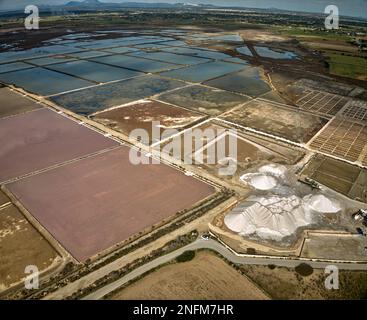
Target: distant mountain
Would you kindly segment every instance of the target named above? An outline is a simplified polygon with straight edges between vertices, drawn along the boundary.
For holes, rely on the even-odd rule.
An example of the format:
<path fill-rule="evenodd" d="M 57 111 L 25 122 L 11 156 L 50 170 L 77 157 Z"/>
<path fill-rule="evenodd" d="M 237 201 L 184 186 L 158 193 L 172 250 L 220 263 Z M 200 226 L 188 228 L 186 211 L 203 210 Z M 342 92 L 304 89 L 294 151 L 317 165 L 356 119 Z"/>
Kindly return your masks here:
<path fill-rule="evenodd" d="M 166 8 L 187 7 L 208 7 L 211 5 L 205 5 L 186 3 L 173 3 L 175 4 L 167 3 L 158 3 L 160 2 L 154 3 L 134 2 L 112 3 L 102 2 L 98 0 L 85 0 L 83 1 L 71 1 L 63 5 L 56 7 L 62 7 L 67 10 L 68 9 L 77 9 L 75 8 L 85 9 L 96 10 L 94 9 L 102 10 L 106 9 L 129 8 Z"/>
<path fill-rule="evenodd" d="M 117 11 L 131 9 L 171 9 L 196 11 L 205 10 L 232 11 L 245 12 L 264 12 L 274 14 L 274 13 L 283 14 L 307 16 L 310 15 L 314 16 L 316 13 L 304 12 L 299 12 L 288 10 L 273 8 L 263 9 L 238 6 L 220 6 L 208 4 L 196 4 L 188 2 L 176 3 L 166 3 L 158 2 L 154 3 L 142 2 L 130 2 L 114 3 L 102 2 L 98 0 L 86 0 L 80 1 L 72 0 L 67 3 L 62 5 L 39 5 L 39 12 L 55 14 L 78 13 L 88 12 Z M 24 14 L 24 8 L 20 9 L 10 10 L 2 10 L 0 7 L 0 17 L 23 16 Z M 348 17 L 348 19 L 365 22 L 367 18 L 358 18 Z M 322 16 L 319 12 L 317 15 Z"/>
<path fill-rule="evenodd" d="M 98 0 L 89 0 L 77 1 L 73 0 L 61 5 L 44 4 L 38 6 L 40 11 L 44 13 L 60 14 L 73 12 L 80 13 L 78 12 L 99 11 L 116 11 L 128 9 L 187 9 L 191 10 L 211 8 L 215 8 L 216 6 L 208 4 L 179 3 L 166 3 L 158 2 L 154 3 L 136 2 L 130 2 L 114 3 L 102 2 Z M 22 7 L 18 9 L 10 10 L 2 10 L 0 6 L 0 16 L 24 16 L 24 8 Z"/>
<path fill-rule="evenodd" d="M 105 5 L 105 4 L 108 5 L 107 3 L 103 3 L 98 0 L 85 0 L 83 1 L 71 1 L 62 6 L 67 7 L 97 7 L 101 6 L 101 7 Z"/>

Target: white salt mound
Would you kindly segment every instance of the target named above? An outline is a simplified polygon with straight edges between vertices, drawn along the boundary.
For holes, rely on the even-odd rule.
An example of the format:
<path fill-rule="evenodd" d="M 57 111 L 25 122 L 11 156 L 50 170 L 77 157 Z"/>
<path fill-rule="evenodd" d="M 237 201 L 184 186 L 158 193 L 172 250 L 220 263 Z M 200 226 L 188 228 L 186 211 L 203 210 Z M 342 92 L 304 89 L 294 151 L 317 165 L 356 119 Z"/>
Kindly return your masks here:
<path fill-rule="evenodd" d="M 287 172 L 287 168 L 286 167 L 282 165 L 273 164 L 269 164 L 261 167 L 260 167 L 258 171 L 262 173 L 267 173 L 272 174 L 276 176 L 282 176 Z"/>
<path fill-rule="evenodd" d="M 312 223 L 312 217 L 307 210 L 304 209 L 302 200 L 296 196 L 287 197 L 271 196 L 266 198 L 256 197 L 247 202 L 241 204 L 225 217 L 224 222 L 229 229 L 244 236 L 255 234 L 264 239 L 270 239 L 278 241 L 287 236 L 294 234 L 299 227 L 306 226 Z"/>
<path fill-rule="evenodd" d="M 259 190 L 269 190 L 273 188 L 277 185 L 277 181 L 274 177 L 266 175 L 260 174 L 261 175 L 256 175 L 252 177 L 251 176 L 250 182 L 249 180 L 250 185 Z"/>
<path fill-rule="evenodd" d="M 315 211 L 322 213 L 335 213 L 340 212 L 341 208 L 337 202 L 331 200 L 323 195 L 313 195 L 308 201 L 308 203 L 309 207 Z"/>
<path fill-rule="evenodd" d="M 242 214 L 230 213 L 225 216 L 224 221 L 227 227 L 231 230 L 237 233 L 241 232 L 242 230 L 246 228 L 246 224 L 247 222 L 245 218 Z"/>

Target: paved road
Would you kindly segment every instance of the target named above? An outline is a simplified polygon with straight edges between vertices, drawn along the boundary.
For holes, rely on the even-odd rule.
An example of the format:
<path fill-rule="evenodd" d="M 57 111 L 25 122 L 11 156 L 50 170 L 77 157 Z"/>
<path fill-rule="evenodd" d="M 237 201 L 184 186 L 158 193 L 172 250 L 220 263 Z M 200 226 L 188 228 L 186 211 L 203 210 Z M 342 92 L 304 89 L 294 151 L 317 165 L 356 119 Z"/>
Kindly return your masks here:
<path fill-rule="evenodd" d="M 125 276 L 103 287 L 84 297 L 83 300 L 95 300 L 100 299 L 107 294 L 137 277 L 138 277 L 152 269 L 157 267 L 174 259 L 183 253 L 188 250 L 209 249 L 216 251 L 228 260 L 236 264 L 265 265 L 274 264 L 272 265 L 294 268 L 302 262 L 306 262 L 314 268 L 321 268 L 323 269 L 328 265 L 332 264 L 337 266 L 341 270 L 367 270 L 367 263 L 346 262 L 324 261 L 300 258 L 298 259 L 292 258 L 260 256 L 240 255 L 235 253 L 228 248 L 217 241 L 212 239 L 206 240 L 199 238 L 198 240 L 186 246 L 154 260 L 132 271 Z"/>

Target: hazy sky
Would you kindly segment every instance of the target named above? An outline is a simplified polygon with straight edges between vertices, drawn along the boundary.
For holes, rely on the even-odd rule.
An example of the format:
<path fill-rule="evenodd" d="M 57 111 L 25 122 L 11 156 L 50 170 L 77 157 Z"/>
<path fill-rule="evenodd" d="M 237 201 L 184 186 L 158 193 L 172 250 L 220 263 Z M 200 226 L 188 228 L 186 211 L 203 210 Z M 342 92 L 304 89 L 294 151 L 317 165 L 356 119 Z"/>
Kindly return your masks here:
<path fill-rule="evenodd" d="M 212 4 L 227 6 L 239 6 L 259 8 L 274 8 L 313 12 L 323 12 L 325 7 L 330 4 L 334 4 L 338 6 L 341 15 L 358 16 L 367 17 L 367 0 L 226 0 L 177 0 L 162 0 L 164 1 L 156 0 L 100 0 L 104 2 L 162 2 L 175 3 L 180 2 Z M 68 2 L 68 0 L 0 0 L 0 10 L 5 10 L 19 8 L 29 4 L 60 4 Z"/>

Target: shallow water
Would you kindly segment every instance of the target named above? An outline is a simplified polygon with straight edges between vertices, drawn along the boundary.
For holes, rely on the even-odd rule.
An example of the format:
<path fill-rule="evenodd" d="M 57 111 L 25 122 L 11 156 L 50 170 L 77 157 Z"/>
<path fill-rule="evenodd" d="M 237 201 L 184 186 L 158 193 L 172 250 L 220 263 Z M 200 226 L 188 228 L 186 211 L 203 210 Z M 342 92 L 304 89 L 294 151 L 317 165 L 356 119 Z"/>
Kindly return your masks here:
<path fill-rule="evenodd" d="M 121 47 L 117 47 L 105 49 L 102 50 L 109 53 L 111 53 L 122 54 L 127 53 L 139 51 L 137 48 L 127 47 L 123 46 Z"/>
<path fill-rule="evenodd" d="M 32 68 L 33 66 L 23 62 L 16 62 L 12 63 L 0 65 L 0 73 L 4 73 L 9 72 L 26 69 Z"/>
<path fill-rule="evenodd" d="M 18 51 L 8 51 L 0 53 L 0 63 L 12 62 L 14 61 L 33 58 L 44 57 L 49 55 L 62 54 L 70 53 L 79 51 L 83 51 L 83 49 L 78 49 L 72 48 L 65 46 L 55 45 L 51 46 L 38 47 L 26 50 Z"/>
<path fill-rule="evenodd" d="M 89 61 L 76 61 L 58 64 L 49 66 L 50 69 L 68 74 L 82 78 L 87 80 L 99 82 L 106 82 L 125 79 L 133 77 L 140 75 L 143 75 L 143 73 L 138 72 L 122 68 L 110 66 Z"/>
<path fill-rule="evenodd" d="M 222 76 L 229 73 L 243 69 L 245 66 L 240 64 L 236 64 L 227 62 L 218 61 L 214 61 L 181 69 L 160 73 L 164 76 L 170 77 L 182 80 L 193 82 L 201 82 L 206 81 L 213 78 Z"/>
<path fill-rule="evenodd" d="M 240 47 L 236 49 L 236 51 L 242 54 L 249 56 L 253 56 L 251 51 L 250 50 L 247 46 L 242 46 L 244 47 Z"/>
<path fill-rule="evenodd" d="M 228 109 L 244 103 L 250 99 L 247 97 L 229 92 L 197 85 L 187 87 L 163 94 L 159 96 L 159 100 L 169 103 L 211 115 L 216 115 Z"/>
<path fill-rule="evenodd" d="M 10 84 L 13 84 L 26 90 L 44 96 L 55 94 L 62 92 L 86 87 L 94 84 L 94 83 L 57 72 L 37 67 L 29 69 L 0 74 L 0 81 Z"/>
<path fill-rule="evenodd" d="M 268 47 L 258 46 L 256 46 L 254 47 L 256 51 L 261 57 L 265 57 L 275 59 L 285 59 L 290 60 L 297 59 L 298 56 L 294 52 L 278 50 L 277 48 L 277 51 L 273 50 Z"/>
<path fill-rule="evenodd" d="M 117 55 L 113 55 L 104 57 L 99 57 L 91 59 L 93 61 L 121 67 L 139 71 L 146 72 L 159 72 L 174 69 L 182 66 L 169 63 L 157 61 L 150 60 L 136 57 L 124 55 L 120 55 L 116 54 Z"/>
<path fill-rule="evenodd" d="M 111 107 L 120 105 L 141 99 L 146 98 L 159 93 L 181 87 L 186 84 L 180 81 L 166 79 L 156 76 L 150 76 L 144 76 L 122 81 L 111 83 L 57 96 L 51 98 L 51 100 L 64 107 L 81 114 L 89 114 Z"/>
<path fill-rule="evenodd" d="M 170 52 L 180 54 L 194 56 L 205 58 L 214 59 L 222 59 L 231 58 L 231 56 L 223 53 L 222 52 L 196 49 L 185 47 L 170 47 L 168 48 L 162 49 L 162 51 Z"/>
<path fill-rule="evenodd" d="M 50 57 L 31 59 L 25 61 L 38 66 L 43 66 L 60 63 L 67 62 L 75 60 L 74 58 L 63 56 L 59 56 L 55 57 Z"/>
<path fill-rule="evenodd" d="M 96 51 L 90 50 L 92 51 L 86 51 L 74 53 L 68 54 L 68 56 L 81 59 L 86 59 L 95 57 L 104 56 L 110 55 L 110 53 L 101 51 Z"/>
<path fill-rule="evenodd" d="M 237 92 L 245 94 L 254 97 L 258 96 L 267 92 L 271 90 L 270 86 L 263 80 L 261 78 L 259 69 L 254 67 L 247 66 L 246 69 L 242 70 L 242 71 L 211 80 L 205 83 L 210 86 L 211 86 L 225 90 Z"/>
<path fill-rule="evenodd" d="M 211 61 L 208 59 L 188 56 L 165 52 L 160 51 L 158 52 L 145 52 L 142 51 L 130 54 L 129 55 L 143 58 L 157 60 L 170 63 L 185 65 L 193 65 L 207 62 Z"/>

